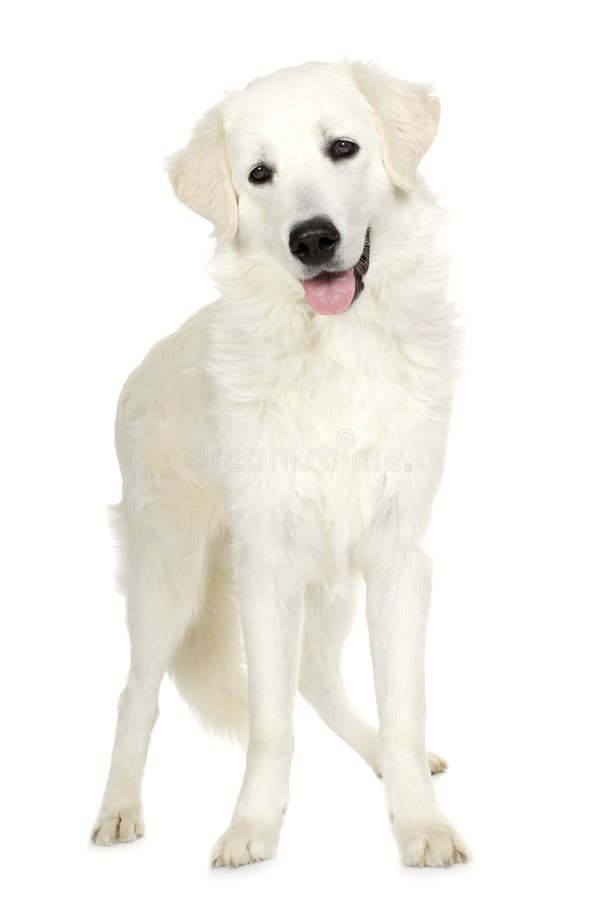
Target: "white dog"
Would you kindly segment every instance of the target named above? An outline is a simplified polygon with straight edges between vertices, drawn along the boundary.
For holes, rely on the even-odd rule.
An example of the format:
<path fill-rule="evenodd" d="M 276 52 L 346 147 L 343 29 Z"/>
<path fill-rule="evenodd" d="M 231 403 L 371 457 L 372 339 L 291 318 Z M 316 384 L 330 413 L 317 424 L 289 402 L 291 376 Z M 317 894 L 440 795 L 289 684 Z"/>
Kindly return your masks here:
<path fill-rule="evenodd" d="M 430 774 L 446 764 L 425 749 L 424 643 L 431 582 L 430 562 L 423 545 L 433 499 L 441 476 L 454 381 L 457 341 L 453 311 L 445 299 L 446 266 L 434 243 L 442 214 L 415 170 L 437 132 L 439 105 L 426 87 L 402 82 L 368 65 L 312 63 L 261 78 L 228 97 L 200 121 L 187 146 L 170 159 L 169 171 L 177 197 L 216 226 L 217 246 L 212 271 L 223 295 L 154 348 L 126 383 L 117 411 L 116 440 L 123 478 L 123 498 L 116 511 L 131 643 L 130 673 L 121 701 L 110 775 L 92 838 L 101 845 L 130 841 L 143 834 L 141 781 L 162 678 L 169 670 L 183 694 L 210 726 L 248 738 L 246 772 L 230 826 L 213 849 L 213 865 L 238 866 L 273 856 L 286 807 L 293 738 L 293 704 L 297 687 L 330 726 L 383 777 L 393 827 L 406 865 L 442 866 L 466 860 L 466 848 L 436 802 Z M 340 663 L 362 576 L 367 586 L 367 614 L 380 724 L 379 734 L 355 713 L 344 694 Z"/>

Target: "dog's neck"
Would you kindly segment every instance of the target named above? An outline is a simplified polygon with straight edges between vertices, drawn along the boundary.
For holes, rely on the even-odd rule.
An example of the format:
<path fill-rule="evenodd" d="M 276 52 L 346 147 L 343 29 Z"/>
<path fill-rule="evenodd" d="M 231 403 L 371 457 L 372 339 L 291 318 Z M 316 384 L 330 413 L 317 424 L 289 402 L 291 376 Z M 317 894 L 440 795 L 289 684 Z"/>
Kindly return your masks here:
<path fill-rule="evenodd" d="M 319 371 L 322 389 L 333 380 L 346 382 L 347 391 L 364 369 L 375 370 L 375 359 L 387 361 L 385 371 L 405 372 L 405 363 L 428 395 L 447 396 L 452 392 L 458 345 L 453 308 L 445 301 L 446 265 L 436 246 L 436 236 L 443 215 L 427 191 L 421 190 L 398 197 L 383 223 L 371 222 L 372 250 L 364 290 L 348 310 L 338 315 L 321 316 L 314 313 L 306 303 L 301 283 L 279 266 L 244 257 L 233 244 L 220 246 L 210 269 L 222 292 L 222 297 L 215 305 L 212 319 L 208 367 L 230 396 L 243 397 L 251 383 L 251 395 L 264 397 L 283 394 L 300 382 L 306 369 Z M 238 360 L 252 360 L 252 372 L 245 371 Z M 376 390 L 375 374 L 371 389 Z"/>

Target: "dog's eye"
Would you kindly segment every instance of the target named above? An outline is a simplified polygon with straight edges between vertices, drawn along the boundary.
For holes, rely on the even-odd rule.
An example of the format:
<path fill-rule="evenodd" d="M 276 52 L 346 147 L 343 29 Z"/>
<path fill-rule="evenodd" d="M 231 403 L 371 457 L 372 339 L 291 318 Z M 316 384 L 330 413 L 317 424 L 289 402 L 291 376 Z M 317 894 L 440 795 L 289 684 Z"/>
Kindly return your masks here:
<path fill-rule="evenodd" d="M 273 170 L 265 164 L 260 164 L 251 170 L 248 177 L 250 182 L 257 184 L 265 183 L 271 180 L 273 176 Z"/>
<path fill-rule="evenodd" d="M 331 143 L 328 149 L 328 155 L 333 160 L 348 158 L 354 156 L 359 150 L 358 144 L 350 140 L 338 139 Z"/>

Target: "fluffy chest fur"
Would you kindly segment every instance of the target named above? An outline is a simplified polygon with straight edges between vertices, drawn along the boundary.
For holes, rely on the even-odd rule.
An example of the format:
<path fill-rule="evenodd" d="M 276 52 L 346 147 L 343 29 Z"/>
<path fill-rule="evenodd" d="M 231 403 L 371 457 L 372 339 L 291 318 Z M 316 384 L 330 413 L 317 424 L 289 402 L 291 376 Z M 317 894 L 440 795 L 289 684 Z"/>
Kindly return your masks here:
<path fill-rule="evenodd" d="M 421 213 L 411 241 L 397 258 L 382 254 L 378 265 L 372 266 L 364 292 L 345 315 L 330 317 L 316 316 L 308 310 L 294 282 L 268 278 L 233 255 L 220 255 L 214 271 L 225 293 L 213 310 L 205 366 L 210 378 L 208 417 L 213 445 L 223 462 L 218 474 L 237 528 L 255 530 L 262 516 L 270 516 L 288 530 L 289 538 L 311 546 L 313 555 L 330 554 L 337 560 L 350 558 L 375 520 L 385 515 L 390 505 L 398 506 L 406 528 L 415 539 L 423 532 L 441 473 L 453 386 L 456 343 L 453 313 L 444 296 L 444 265 L 435 253 L 426 252 L 433 219 L 428 208 Z"/>

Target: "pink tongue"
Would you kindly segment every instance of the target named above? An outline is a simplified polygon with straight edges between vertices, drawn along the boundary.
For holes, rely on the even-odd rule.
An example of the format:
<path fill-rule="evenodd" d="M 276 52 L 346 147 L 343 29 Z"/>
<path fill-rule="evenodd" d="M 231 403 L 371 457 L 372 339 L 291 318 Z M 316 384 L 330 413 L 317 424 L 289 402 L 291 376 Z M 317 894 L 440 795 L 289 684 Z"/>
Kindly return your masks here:
<path fill-rule="evenodd" d="M 355 276 L 352 268 L 344 272 L 336 274 L 323 273 L 315 278 L 303 281 L 306 301 L 315 312 L 326 315 L 343 312 L 351 305 L 355 292 Z"/>

